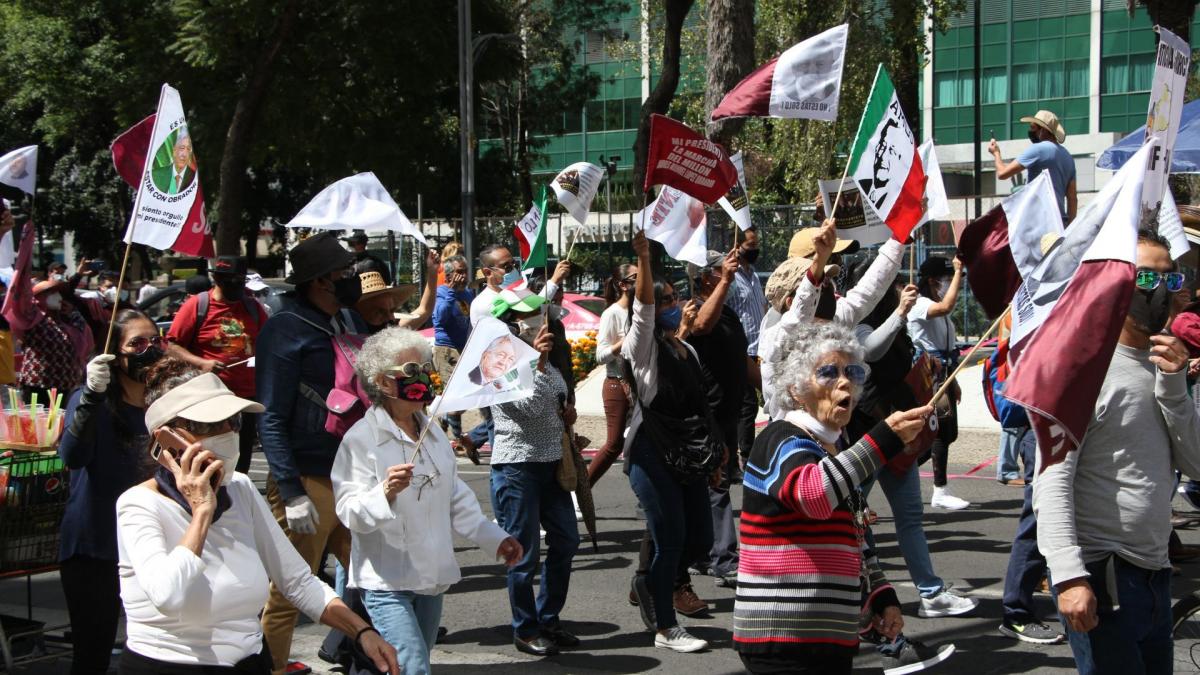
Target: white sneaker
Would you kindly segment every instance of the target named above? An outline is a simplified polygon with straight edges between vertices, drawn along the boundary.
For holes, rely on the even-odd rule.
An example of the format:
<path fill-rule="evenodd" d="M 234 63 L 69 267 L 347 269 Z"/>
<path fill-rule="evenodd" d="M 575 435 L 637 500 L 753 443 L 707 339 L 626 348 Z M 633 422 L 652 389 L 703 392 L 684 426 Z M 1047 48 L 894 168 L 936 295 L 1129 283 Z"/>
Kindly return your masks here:
<path fill-rule="evenodd" d="M 931 507 L 949 510 L 959 510 L 967 508 L 971 503 L 955 496 L 949 492 L 948 487 L 935 487 L 931 501 Z"/>
<path fill-rule="evenodd" d="M 669 629 L 666 635 L 656 632 L 654 644 L 654 648 L 662 648 L 684 653 L 698 652 L 709 647 L 706 641 L 695 637 L 690 634 L 681 626 L 678 625 Z"/>
<path fill-rule="evenodd" d="M 978 606 L 978 599 L 958 595 L 952 592 L 946 587 L 938 594 L 930 598 L 922 598 L 918 614 L 922 618 L 930 618 L 961 615 L 970 612 Z"/>

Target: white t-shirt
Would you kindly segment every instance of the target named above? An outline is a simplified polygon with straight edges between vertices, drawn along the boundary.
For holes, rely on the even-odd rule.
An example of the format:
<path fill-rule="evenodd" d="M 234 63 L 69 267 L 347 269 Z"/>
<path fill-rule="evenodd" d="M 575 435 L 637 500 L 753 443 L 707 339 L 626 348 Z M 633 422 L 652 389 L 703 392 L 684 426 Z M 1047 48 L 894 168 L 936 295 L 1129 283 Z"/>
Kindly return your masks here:
<path fill-rule="evenodd" d="M 494 290 L 486 285 L 479 293 L 472 302 L 470 306 L 470 321 L 473 328 L 479 321 L 486 317 L 492 316 L 491 312 L 495 298 L 499 295 L 498 291 Z"/>
<path fill-rule="evenodd" d="M 125 491 L 117 501 L 117 530 L 121 595 L 127 619 L 127 647 L 141 656 L 174 663 L 229 666 L 262 650 L 262 634 L 258 615 L 267 600 L 269 585 L 272 580 L 297 608 L 317 622 L 328 603 L 337 597 L 332 589 L 315 577 L 275 520 L 268 505 L 245 474 L 235 472 L 228 489 L 233 504 L 208 530 L 200 558 L 179 544 L 192 519 L 180 505 L 165 496 L 140 485 Z"/>
<path fill-rule="evenodd" d="M 630 326 L 629 309 L 615 302 L 603 311 L 600 318 L 597 339 L 596 355 L 598 363 L 606 366 L 606 375 L 610 377 L 625 378 L 625 360 L 618 354 L 613 354 L 612 349 L 613 344 L 625 337 Z"/>
<path fill-rule="evenodd" d="M 935 304 L 934 300 L 922 295 L 918 297 L 913 307 L 908 314 L 908 332 L 911 339 L 918 352 L 943 352 L 952 353 L 956 347 L 956 329 L 949 313 L 940 317 L 928 318 L 928 310 Z"/>

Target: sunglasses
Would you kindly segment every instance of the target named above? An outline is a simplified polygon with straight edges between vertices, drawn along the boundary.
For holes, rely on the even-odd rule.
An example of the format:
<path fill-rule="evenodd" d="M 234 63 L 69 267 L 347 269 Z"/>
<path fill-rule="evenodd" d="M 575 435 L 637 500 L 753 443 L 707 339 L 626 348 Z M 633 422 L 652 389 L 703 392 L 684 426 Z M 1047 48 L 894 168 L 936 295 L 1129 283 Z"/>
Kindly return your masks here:
<path fill-rule="evenodd" d="M 417 501 L 420 501 L 425 487 L 432 485 L 437 477 L 441 474 L 435 470 L 435 474 L 417 474 L 413 476 L 410 485 L 417 489 Z"/>
<path fill-rule="evenodd" d="M 495 265 L 490 268 L 495 269 L 501 270 L 505 272 L 510 272 L 517 268 L 520 264 L 520 258 L 513 258 L 507 263 L 503 265 Z"/>
<path fill-rule="evenodd" d="M 1185 275 L 1180 272 L 1160 272 L 1144 269 L 1137 270 L 1135 283 L 1137 288 L 1143 290 L 1154 290 L 1165 280 L 1169 292 L 1176 292 L 1182 290 L 1185 282 Z"/>
<path fill-rule="evenodd" d="M 390 367 L 386 370 L 394 376 L 401 376 L 409 378 L 414 377 L 419 373 L 430 374 L 435 373 L 435 368 L 432 362 L 416 363 L 418 362 L 406 362 L 406 363 Z"/>
<path fill-rule="evenodd" d="M 844 375 L 853 385 L 860 386 L 865 382 L 867 375 L 867 370 L 863 365 L 857 364 L 850 364 L 842 368 L 836 365 L 828 364 L 817 368 L 815 372 L 817 381 L 825 386 L 831 385 L 837 381 L 840 375 Z"/>
<path fill-rule="evenodd" d="M 153 346 L 165 351 L 168 343 L 166 338 L 159 336 L 151 337 L 135 337 L 126 343 L 126 347 L 132 350 L 131 354 L 141 355 L 147 352 L 149 348 Z"/>

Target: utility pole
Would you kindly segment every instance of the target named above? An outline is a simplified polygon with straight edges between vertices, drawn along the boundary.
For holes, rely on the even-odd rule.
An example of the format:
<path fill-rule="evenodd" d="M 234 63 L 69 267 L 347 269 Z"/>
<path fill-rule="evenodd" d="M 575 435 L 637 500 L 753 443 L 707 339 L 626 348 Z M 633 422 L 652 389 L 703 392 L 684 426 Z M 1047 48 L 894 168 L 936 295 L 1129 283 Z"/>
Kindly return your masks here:
<path fill-rule="evenodd" d="M 981 0 L 973 0 L 974 19 L 973 26 L 973 52 L 974 104 L 973 108 L 974 124 L 974 206 L 976 219 L 982 216 L 982 144 L 983 140 L 982 127 L 982 115 L 981 66 L 980 62 L 981 54 Z"/>
<path fill-rule="evenodd" d="M 473 63 L 474 59 L 470 7 L 471 0 L 458 0 L 459 81 L 460 85 L 460 140 L 462 241 L 468 269 L 468 279 L 472 278 L 471 273 L 475 256 L 473 243 L 474 199 L 474 135 L 473 96 Z"/>

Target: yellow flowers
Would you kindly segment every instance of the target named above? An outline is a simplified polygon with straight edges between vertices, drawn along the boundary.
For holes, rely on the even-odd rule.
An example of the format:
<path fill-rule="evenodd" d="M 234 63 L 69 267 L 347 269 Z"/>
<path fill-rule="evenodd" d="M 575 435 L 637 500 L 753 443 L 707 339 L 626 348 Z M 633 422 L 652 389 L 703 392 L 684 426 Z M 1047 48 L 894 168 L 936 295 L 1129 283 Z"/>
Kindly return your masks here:
<path fill-rule="evenodd" d="M 597 332 L 593 330 L 587 332 L 581 337 L 569 341 L 571 348 L 571 360 L 573 373 L 577 382 L 583 379 L 596 367 L 596 338 Z"/>

